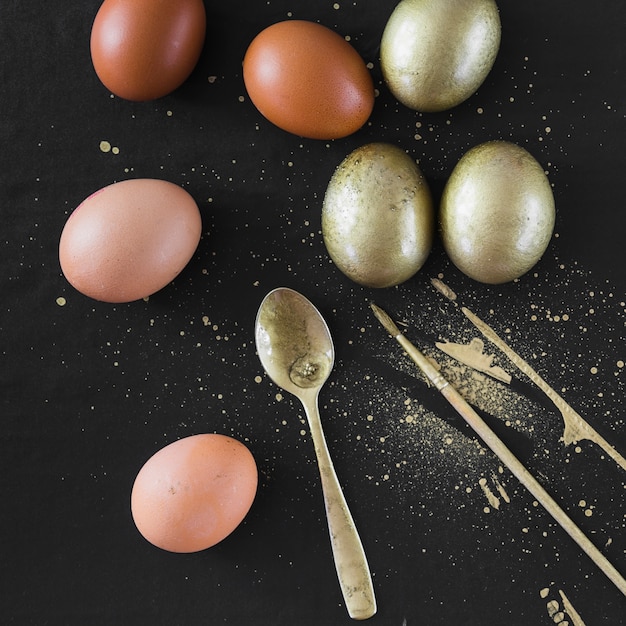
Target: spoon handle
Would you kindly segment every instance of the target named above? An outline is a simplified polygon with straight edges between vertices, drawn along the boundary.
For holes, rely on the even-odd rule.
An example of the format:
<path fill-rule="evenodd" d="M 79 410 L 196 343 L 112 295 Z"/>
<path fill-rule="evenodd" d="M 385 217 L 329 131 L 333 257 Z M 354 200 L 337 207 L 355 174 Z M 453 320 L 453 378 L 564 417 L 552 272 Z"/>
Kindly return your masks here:
<path fill-rule="evenodd" d="M 352 619 L 361 620 L 372 617 L 377 610 L 372 581 L 364 549 L 337 477 L 328 449 L 320 420 L 317 397 L 308 401 L 303 401 L 315 450 L 320 473 L 332 549 L 337 573 L 347 610 Z"/>

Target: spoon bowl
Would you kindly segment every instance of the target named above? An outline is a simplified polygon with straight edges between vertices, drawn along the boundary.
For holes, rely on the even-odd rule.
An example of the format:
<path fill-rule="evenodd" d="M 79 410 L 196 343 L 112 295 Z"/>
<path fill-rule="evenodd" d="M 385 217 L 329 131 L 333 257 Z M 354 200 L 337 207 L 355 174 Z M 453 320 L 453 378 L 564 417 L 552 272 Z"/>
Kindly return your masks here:
<path fill-rule="evenodd" d="M 255 324 L 255 339 L 258 356 L 265 370 L 274 383 L 300 400 L 305 410 L 318 463 L 334 559 L 340 585 L 349 615 L 356 620 L 366 619 L 376 614 L 376 604 L 370 572 L 361 541 L 335 472 L 322 429 L 318 405 L 319 392 L 331 373 L 334 362 L 334 348 L 330 332 L 324 319 L 315 306 L 301 294 L 289 288 L 279 288 L 268 293 L 260 305 Z"/>
<path fill-rule="evenodd" d="M 316 394 L 328 378 L 334 365 L 334 348 L 329 330 L 324 319 L 314 306 L 302 295 L 290 289 L 280 288 L 269 293 L 262 302 L 257 317 L 255 335 L 258 355 L 265 370 L 275 384 L 296 396 Z"/>

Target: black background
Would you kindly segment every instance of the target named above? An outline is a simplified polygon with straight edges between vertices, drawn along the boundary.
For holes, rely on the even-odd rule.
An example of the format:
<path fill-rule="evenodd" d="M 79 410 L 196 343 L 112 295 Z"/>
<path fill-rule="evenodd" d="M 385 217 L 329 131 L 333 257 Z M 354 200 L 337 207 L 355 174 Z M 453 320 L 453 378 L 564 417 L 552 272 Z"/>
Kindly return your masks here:
<path fill-rule="evenodd" d="M 502 44 L 495 66 L 478 93 L 450 112 L 420 115 L 398 104 L 382 83 L 378 56 L 381 33 L 396 3 L 367 0 L 298 3 L 278 0 L 207 3 L 207 42 L 197 69 L 180 89 L 156 102 L 132 103 L 111 96 L 94 75 L 89 53 L 89 33 L 99 2 L 45 2 L 4 0 L 0 6 L 0 197 L 1 225 L 0 382 L 2 622 L 18 624 L 349 624 L 334 571 L 316 465 L 300 404 L 286 393 L 281 401 L 255 355 L 253 323 L 260 300 L 275 286 L 298 288 L 323 311 L 337 345 L 336 367 L 321 396 L 322 415 L 330 451 L 368 555 L 380 609 L 371 624 L 542 626 L 555 623 L 547 603 L 566 594 L 585 626 L 624 623 L 625 598 L 489 452 L 481 452 L 469 430 L 421 379 L 373 318 L 367 305 L 372 298 L 405 324 L 407 335 L 425 350 L 439 337 L 457 341 L 474 336 L 465 319 L 430 287 L 430 277 L 441 275 L 467 305 L 489 322 L 622 453 L 626 452 L 624 412 L 626 289 L 623 246 L 626 6 L 619 2 L 501 1 Z M 333 170 L 352 149 L 371 141 L 390 141 L 418 160 L 437 198 L 459 156 L 475 144 L 495 137 L 520 143 L 543 164 L 553 185 L 557 208 L 556 235 L 538 266 L 517 282 L 497 287 L 475 283 L 450 266 L 438 242 L 423 270 L 401 287 L 377 291 L 351 284 L 328 260 L 320 229 L 321 201 Z M 173 283 L 145 301 L 122 305 L 99 304 L 72 290 L 60 272 L 57 247 L 68 214 L 90 193 L 112 182 L 135 177 L 162 178 L 183 186 L 198 201 L 204 224 L 202 241 L 191 263 Z M 289 136 L 262 118 L 245 94 L 240 65 L 248 43 L 266 25 L 291 17 L 318 21 L 347 36 L 370 66 L 379 94 L 369 123 L 353 136 L 330 143 Z M 221 432 L 245 441 L 257 460 L 260 476 L 258 495 L 246 520 L 228 539 L 204 552 L 188 555 L 169 554 L 148 544 L 135 529 L 129 510 L 130 489 L 138 469 L 156 450 L 179 438 L 201 432 Z M 623 471 L 590 442 L 564 448 L 560 414 L 498 354 L 497 362 L 519 377 L 512 405 L 488 418 L 532 471 L 618 569 L 626 572 Z M 510 500 L 486 514 L 479 478 L 503 483 Z M 426 422 L 403 423 L 408 400 Z M 439 452 L 448 435 L 460 446 Z M 119 153 L 101 151 L 100 141 L 108 141 Z"/>

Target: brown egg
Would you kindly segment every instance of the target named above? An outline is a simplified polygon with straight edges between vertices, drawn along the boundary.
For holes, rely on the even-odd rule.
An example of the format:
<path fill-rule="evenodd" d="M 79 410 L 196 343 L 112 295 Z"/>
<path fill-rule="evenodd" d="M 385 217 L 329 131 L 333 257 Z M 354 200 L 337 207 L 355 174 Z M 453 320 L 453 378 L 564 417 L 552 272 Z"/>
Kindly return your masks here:
<path fill-rule="evenodd" d="M 165 550 L 180 553 L 194 552 L 206 549 L 221 541 L 233 532 L 245 518 L 255 498 L 258 482 L 258 470 L 252 454 L 244 444 L 228 436 L 219 434 L 198 434 L 181 439 L 157 451 L 142 467 L 134 482 L 131 495 L 131 512 L 138 530 L 151 543 Z"/>
<path fill-rule="evenodd" d="M 135 101 L 147 101 L 167 95 L 181 85 L 188 77 L 196 65 L 203 47 L 206 29 L 206 16 L 203 0 L 104 0 L 96 16 L 92 27 L 90 44 L 93 66 L 102 83 L 113 93 L 122 98 Z"/>
<path fill-rule="evenodd" d="M 167 181 L 152 179 L 131 179 L 110 185 L 92 194 L 73 211 L 65 225 L 60 238 L 59 257 L 61 268 L 68 281 L 80 292 L 97 300 L 114 303 L 128 302 L 147 297 L 170 283 L 188 263 L 198 246 L 202 228 L 200 212 L 192 196 L 180 187 Z"/>
<path fill-rule="evenodd" d="M 243 61 L 243 76 L 248 95 L 261 114 L 278 127 L 299 136 L 316 139 L 334 139 L 349 135 L 361 128 L 371 114 L 374 103 L 374 90 L 372 77 L 359 53 L 339 34 L 317 23 L 300 20 L 288 20 L 271 25 L 256 36 L 248 48 Z"/>

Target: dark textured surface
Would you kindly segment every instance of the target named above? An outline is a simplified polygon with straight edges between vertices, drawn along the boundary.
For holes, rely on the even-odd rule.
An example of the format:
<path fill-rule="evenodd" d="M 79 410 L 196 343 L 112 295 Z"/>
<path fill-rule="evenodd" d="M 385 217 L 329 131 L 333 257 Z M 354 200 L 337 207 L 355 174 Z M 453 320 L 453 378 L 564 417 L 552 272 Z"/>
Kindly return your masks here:
<path fill-rule="evenodd" d="M 431 288 L 430 278 L 441 274 L 463 303 L 492 325 L 620 452 L 626 455 L 626 425 L 624 421 L 626 290 L 623 244 L 623 150 L 626 122 L 624 7 L 620 2 L 500 2 L 503 42 L 493 70 L 477 94 L 450 112 L 420 115 L 399 105 L 381 82 L 377 45 L 394 2 L 258 2 L 207 3 L 207 42 L 199 66 L 182 88 L 155 103 L 131 103 L 110 96 L 94 74 L 89 55 L 89 33 L 99 2 L 3 2 L 0 7 L 0 210 L 2 215 L 0 333 L 0 464 L 3 480 L 0 544 L 3 582 L 0 597 L 3 624 L 172 624 L 337 625 L 350 623 L 336 582 L 313 449 L 298 402 L 271 384 L 255 355 L 253 327 L 258 304 L 269 290 L 282 285 L 300 290 L 324 313 L 336 343 L 337 362 L 320 402 L 329 448 L 369 558 L 380 608 L 371 624 L 548 626 L 558 621 L 591 626 L 623 623 L 625 598 L 473 436 L 434 390 L 428 388 L 372 315 L 367 302 L 373 299 L 395 317 L 412 341 L 436 358 L 533 472 L 619 570 L 626 572 L 624 529 L 624 472 L 592 442 L 562 446 L 563 421 L 551 403 L 491 346 L 485 347 L 514 378 L 510 386 L 474 378 L 432 348 L 434 340 L 467 341 L 476 334 L 459 311 Z M 391 141 L 419 160 L 437 198 L 459 156 L 481 141 L 498 138 L 520 143 L 543 164 L 553 185 L 557 209 L 556 235 L 540 264 L 519 281 L 495 288 L 475 283 L 450 266 L 438 243 L 421 273 L 396 289 L 370 290 L 352 284 L 329 262 L 320 231 L 321 201 L 333 170 L 351 150 L 369 141 Z M 205 232 L 195 257 L 175 282 L 146 301 L 114 306 L 92 301 L 71 289 L 59 271 L 58 239 L 69 213 L 96 188 L 131 177 L 160 177 L 183 186 L 200 204 Z M 346 36 L 370 65 L 379 94 L 369 124 L 356 134 L 333 142 L 305 140 L 278 130 L 260 116 L 246 96 L 240 65 L 249 41 L 265 26 L 288 17 L 317 20 Z M 193 555 L 173 555 L 154 548 L 136 532 L 128 507 L 134 475 L 149 456 L 174 439 L 201 432 L 222 432 L 247 443 L 261 470 L 258 496 L 245 522 L 219 546 Z M 489 502 L 483 487 L 499 497 L 498 508 Z M 561 591 L 575 608 L 560 616 L 565 605 Z"/>

